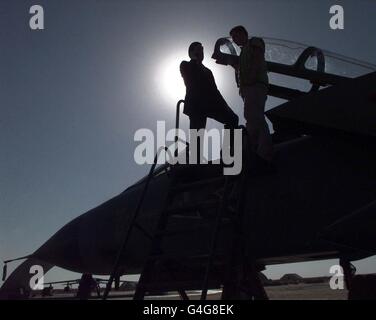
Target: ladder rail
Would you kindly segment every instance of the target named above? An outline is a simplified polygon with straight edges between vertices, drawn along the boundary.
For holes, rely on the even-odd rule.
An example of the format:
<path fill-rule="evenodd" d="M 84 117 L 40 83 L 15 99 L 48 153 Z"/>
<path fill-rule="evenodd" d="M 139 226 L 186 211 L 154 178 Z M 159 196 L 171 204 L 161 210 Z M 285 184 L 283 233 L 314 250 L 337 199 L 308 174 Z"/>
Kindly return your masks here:
<path fill-rule="evenodd" d="M 204 278 L 201 287 L 201 300 L 205 300 L 207 296 L 210 274 L 214 263 L 214 259 L 217 255 L 216 253 L 219 230 L 221 225 L 222 217 L 228 206 L 229 187 L 234 186 L 233 182 L 230 182 L 230 176 L 225 176 L 224 186 L 221 197 L 218 202 L 216 211 L 214 227 L 211 239 L 211 244 L 209 253 L 207 256 Z M 154 260 L 148 262 L 142 273 L 139 281 L 139 285 L 134 296 L 134 300 L 138 300 L 143 299 L 147 291 L 147 285 L 143 284 L 149 282 L 155 262 Z M 241 182 L 240 183 L 242 191 L 240 197 L 240 201 L 238 201 L 237 214 L 232 217 L 233 223 L 233 233 L 236 234 L 236 229 L 240 227 L 240 223 L 236 219 L 241 218 L 243 211 L 243 206 L 245 191 L 243 187 L 244 177 L 244 169 L 240 177 Z M 161 230 L 165 228 L 169 216 L 165 210 L 164 210 L 161 215 L 157 230 Z M 188 298 L 184 291 L 178 291 L 182 299 Z M 236 261 L 230 256 L 228 265 L 231 267 Z M 150 251 L 154 253 L 158 244 L 153 242 L 154 249 Z M 159 237 L 154 241 L 160 243 L 163 237 Z M 237 241 L 233 240 L 233 246 Z M 228 271 L 232 271 L 230 267 Z"/>
<path fill-rule="evenodd" d="M 227 287 L 230 283 L 233 276 L 233 268 L 244 258 L 245 252 L 244 243 L 241 241 L 244 240 L 244 232 L 241 225 L 241 221 L 243 221 L 244 215 L 245 190 L 246 178 L 246 173 L 243 174 L 240 180 L 240 190 L 242 190 L 239 200 L 237 204 L 236 212 L 238 213 L 237 220 L 233 226 L 233 231 L 234 235 L 232 239 L 232 244 L 231 252 L 228 258 L 225 275 L 224 282 L 224 286 L 221 300 L 225 300 L 229 297 L 227 293 L 228 289 Z"/>
<path fill-rule="evenodd" d="M 163 239 L 166 235 L 166 228 L 168 221 L 171 216 L 170 212 L 165 208 L 161 213 L 156 230 L 151 250 L 150 251 L 149 256 L 143 271 L 142 271 L 136 291 L 133 298 L 135 300 L 139 300 L 143 299 L 147 291 L 147 284 L 145 287 L 144 283 L 150 282 L 152 275 L 152 271 L 155 266 L 156 260 L 160 260 L 163 258 L 158 254 L 157 256 L 157 250 L 160 251 L 161 243 Z M 184 291 L 184 290 L 179 289 L 178 292 L 183 300 L 187 300 L 188 297 Z M 175 278 L 170 269 L 169 273 L 172 278 Z M 206 179 L 206 183 L 212 183 L 211 179 L 207 180 Z M 217 215 L 219 221 L 222 216 Z M 221 203 L 217 202 L 217 212 L 218 210 L 218 205 Z M 196 186 L 196 183 L 189 184 L 195 186 Z M 214 258 L 214 250 L 213 254 L 211 258 Z M 223 193 L 227 195 L 227 192 Z M 172 194 L 169 192 L 170 196 Z M 220 223 L 220 221 L 217 222 Z"/>
<path fill-rule="evenodd" d="M 156 228 L 155 227 L 156 231 L 154 233 L 150 250 L 149 255 L 141 273 L 133 298 L 133 300 L 142 300 L 144 297 L 147 291 L 144 287 L 144 282 L 150 279 L 150 275 L 155 265 L 155 259 L 150 258 L 157 253 L 161 253 L 161 249 L 160 245 L 162 240 L 162 237 L 158 235 L 161 231 L 165 229 L 168 222 L 168 219 L 170 215 L 165 207 L 161 211 Z M 170 192 L 168 192 L 168 196 L 165 202 L 169 202 Z M 184 300 L 185 296 L 179 292 L 179 293 Z"/>
<path fill-rule="evenodd" d="M 247 171 L 248 167 L 242 169 L 240 176 L 240 182 L 241 194 L 238 196 L 240 197 L 237 205 L 236 216 L 233 216 L 233 241 L 232 245 L 233 247 L 229 259 L 228 268 L 227 273 L 229 273 L 236 262 L 236 254 L 234 248 L 237 244 L 241 246 L 240 250 L 243 257 L 244 255 L 244 249 L 242 244 L 239 244 L 239 238 L 243 237 L 243 233 L 241 229 L 240 221 L 243 217 L 244 211 L 245 188 L 244 184 L 246 180 Z M 220 207 L 217 213 L 215 224 L 215 228 L 212 237 L 212 243 L 206 269 L 201 295 L 201 300 L 206 300 L 207 296 L 208 286 L 209 281 L 210 273 L 212 267 L 215 254 L 219 231 L 220 223 L 222 216 L 224 212 L 227 207 L 227 200 L 228 194 L 227 190 L 229 183 L 229 176 L 226 176 L 225 185 L 220 204 Z M 247 152 L 248 138 L 242 145 L 246 147 L 242 150 Z M 240 126 L 240 127 L 247 138 L 247 132 L 245 126 Z M 228 274 L 224 277 L 226 282 L 228 279 L 229 275 Z M 246 160 L 248 158 L 246 152 Z"/>
<path fill-rule="evenodd" d="M 136 218 L 137 220 L 138 215 L 141 210 L 143 202 L 149 187 L 150 183 L 154 176 L 153 174 L 157 164 L 158 160 L 160 154 L 163 150 L 169 153 L 168 147 L 164 146 L 159 148 L 155 156 L 153 164 L 149 171 L 149 173 L 146 181 L 135 210 L 134 211 L 127 228 L 124 239 L 116 257 L 115 263 L 109 279 L 104 293 L 102 299 L 106 300 L 110 291 L 115 277 L 119 267 L 120 260 L 128 242 L 132 230 L 136 223 Z"/>
<path fill-rule="evenodd" d="M 175 158 L 178 154 L 178 148 L 179 134 L 180 116 L 180 105 L 185 103 L 185 101 L 183 100 L 179 100 L 177 103 L 176 107 L 176 111 L 175 128 L 175 140 L 174 138 L 175 146 Z"/>
<path fill-rule="evenodd" d="M 212 236 L 212 240 L 211 247 L 204 278 L 201 296 L 201 300 L 206 300 L 208 288 L 210 272 L 212 267 L 218 238 L 219 228 L 221 224 L 221 219 L 227 205 L 227 198 L 228 194 L 227 190 L 229 185 L 229 178 L 230 177 L 226 176 L 224 189 L 220 203 L 219 209 L 218 209 L 215 221 L 214 231 Z"/>
<path fill-rule="evenodd" d="M 117 273 L 119 266 L 120 260 L 128 242 L 133 227 L 136 227 L 142 231 L 148 238 L 152 239 L 152 237 L 140 226 L 135 222 L 141 209 L 146 194 L 149 187 L 150 183 L 154 176 L 153 174 L 155 170 L 160 153 L 164 150 L 171 156 L 169 152 L 168 146 L 164 146 L 160 147 L 155 156 L 153 164 L 146 179 L 144 188 L 143 189 L 135 211 L 134 211 L 127 229 L 125 235 L 124 239 L 116 257 L 115 263 L 108 282 L 105 291 L 103 295 L 103 300 L 106 300 L 108 296 Z M 179 131 L 180 119 L 180 105 L 186 102 L 183 100 L 179 100 L 176 105 L 175 134 L 175 139 L 174 141 L 176 150 L 174 151 L 175 158 L 178 154 Z M 187 297 L 183 292 L 179 292 L 183 299 Z M 188 147 L 190 145 L 186 142 L 185 142 Z"/>
<path fill-rule="evenodd" d="M 141 193 L 140 198 L 128 224 L 123 242 L 117 254 L 113 269 L 102 298 L 103 300 L 107 299 L 109 293 L 111 289 L 113 281 L 118 274 L 120 261 L 128 243 L 133 228 L 139 226 L 136 221 L 143 204 L 147 192 L 154 175 L 159 156 L 162 151 L 166 151 L 171 158 L 170 149 L 166 145 L 159 148 L 155 156 L 153 164 L 149 171 L 144 187 Z M 213 267 L 214 261 L 216 254 L 219 231 L 221 224 L 221 220 L 228 206 L 229 187 L 235 185 L 230 182 L 230 177 L 226 176 L 224 182 L 224 187 L 223 192 L 217 207 L 215 219 L 214 228 L 211 239 L 211 245 L 206 264 L 204 279 L 202 283 L 201 300 L 205 300 L 207 296 L 210 274 Z M 237 214 L 232 217 L 234 224 L 233 232 L 240 227 L 238 219 L 242 217 L 245 188 L 243 188 L 245 169 L 240 174 L 241 180 L 240 184 L 242 190 L 237 207 Z M 141 275 L 134 299 L 138 300 L 143 298 L 147 290 L 143 283 L 154 266 L 154 262 L 145 267 Z M 179 100 L 176 106 L 175 137 L 174 143 L 176 148 L 174 154 L 176 158 L 178 151 L 180 112 L 180 107 L 184 100 Z M 162 212 L 157 230 L 165 229 L 169 216 L 166 211 L 164 215 Z M 160 250 L 159 244 L 162 240 L 160 236 L 156 244 L 156 234 L 153 237 L 149 236 L 152 241 L 152 247 L 151 252 L 155 253 L 157 248 Z M 228 266 L 229 266 L 228 273 L 237 259 L 232 254 L 230 254 Z M 182 299 L 189 299 L 184 290 L 180 289 L 178 291 Z M 246 128 L 241 126 L 246 135 L 247 136 Z M 233 238 L 233 246 L 237 243 Z M 171 273 L 172 278 L 175 278 L 172 271 Z M 185 144 L 189 147 L 189 142 Z"/>

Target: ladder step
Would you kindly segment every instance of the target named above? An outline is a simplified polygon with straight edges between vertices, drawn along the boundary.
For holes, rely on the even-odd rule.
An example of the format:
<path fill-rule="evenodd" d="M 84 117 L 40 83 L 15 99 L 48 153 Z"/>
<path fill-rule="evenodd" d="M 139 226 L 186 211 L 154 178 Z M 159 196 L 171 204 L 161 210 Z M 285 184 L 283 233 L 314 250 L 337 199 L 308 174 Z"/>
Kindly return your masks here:
<path fill-rule="evenodd" d="M 209 288 L 219 288 L 221 284 L 220 280 L 229 262 L 226 262 L 232 254 L 221 252 L 215 247 L 220 229 L 224 224 L 230 223 L 237 227 L 240 221 L 237 216 L 237 208 L 231 205 L 229 199 L 234 187 L 233 179 L 216 175 L 213 179 L 202 173 L 195 172 L 196 168 L 191 169 L 182 168 L 181 176 L 175 171 L 175 182 L 180 179 L 180 182 L 170 189 L 167 202 L 170 206 L 162 210 L 156 233 L 152 236 L 155 243 L 145 262 L 141 277 L 136 289 L 134 299 L 142 299 L 147 292 L 152 295 L 170 291 L 184 292 L 188 290 L 202 290 L 202 298 L 205 298 L 205 294 Z M 182 251 L 170 253 L 164 253 L 162 247 L 164 237 L 176 235 L 187 235 L 194 236 L 198 231 L 208 229 L 207 233 L 211 239 L 210 244 L 202 244 L 202 254 L 188 254 Z M 179 201 L 172 200 L 176 196 L 181 192 L 193 191 L 199 194 L 205 195 L 205 187 L 211 187 L 216 195 L 212 200 L 211 195 L 206 196 L 206 200 L 197 202 L 187 201 L 185 195 L 183 197 L 188 204 L 177 208 Z M 171 207 L 171 201 L 176 202 L 175 207 Z M 170 273 L 170 277 L 165 278 L 165 272 Z M 158 244 L 159 250 L 155 249 Z"/>
<path fill-rule="evenodd" d="M 159 231 L 155 233 L 155 237 L 171 236 L 178 235 L 193 234 L 198 231 L 206 230 L 210 231 L 210 228 L 215 227 L 213 226 L 213 222 L 214 221 L 210 220 L 209 221 L 205 221 L 199 225 L 194 227 L 188 227 L 184 229 L 166 230 Z M 222 227 L 231 223 L 231 219 L 227 218 L 222 218 L 221 225 Z M 200 217 L 191 217 L 191 219 L 200 220 L 204 220 L 204 218 Z M 183 217 L 185 219 L 190 217 Z"/>

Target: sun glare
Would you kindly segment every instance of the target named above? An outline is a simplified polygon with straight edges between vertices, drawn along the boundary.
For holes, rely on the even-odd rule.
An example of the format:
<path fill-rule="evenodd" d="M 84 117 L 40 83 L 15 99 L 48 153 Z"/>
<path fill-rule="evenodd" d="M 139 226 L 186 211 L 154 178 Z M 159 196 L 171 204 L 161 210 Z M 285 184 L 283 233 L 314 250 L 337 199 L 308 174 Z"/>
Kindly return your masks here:
<path fill-rule="evenodd" d="M 190 60 L 186 52 L 182 51 L 183 52 L 178 52 L 167 57 L 160 65 L 155 76 L 157 86 L 159 95 L 165 102 L 168 106 L 174 108 L 179 100 L 184 99 L 186 90 L 183 79 L 180 73 L 180 64 L 183 60 L 188 61 Z M 221 74 L 217 72 L 219 70 L 216 70 L 217 66 L 211 59 L 204 59 L 203 63 L 212 71 L 216 80 L 217 86 L 218 84 L 220 88 L 222 84 L 222 78 Z"/>
<path fill-rule="evenodd" d="M 175 107 L 176 102 L 181 99 L 184 99 L 185 93 L 185 87 L 183 79 L 180 73 L 180 64 L 183 60 L 187 60 L 186 55 L 184 54 L 176 54 L 171 56 L 162 63 L 158 73 L 157 80 L 159 84 L 159 89 L 161 94 L 165 99 L 167 104 L 171 104 Z"/>

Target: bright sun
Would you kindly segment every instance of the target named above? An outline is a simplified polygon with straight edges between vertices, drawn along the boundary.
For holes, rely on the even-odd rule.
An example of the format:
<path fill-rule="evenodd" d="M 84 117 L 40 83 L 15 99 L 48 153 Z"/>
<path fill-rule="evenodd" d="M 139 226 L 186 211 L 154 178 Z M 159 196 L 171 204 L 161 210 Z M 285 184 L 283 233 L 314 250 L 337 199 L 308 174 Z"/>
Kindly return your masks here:
<path fill-rule="evenodd" d="M 157 76 L 158 85 L 161 95 L 165 97 L 167 103 L 175 105 L 179 99 L 184 99 L 185 93 L 185 87 L 183 79 L 180 73 L 180 64 L 183 60 L 187 60 L 186 55 L 187 54 L 182 53 L 176 54 L 169 57 L 162 63 Z"/>
<path fill-rule="evenodd" d="M 156 77 L 155 77 L 159 95 L 164 99 L 166 104 L 170 107 L 175 107 L 177 102 L 182 99 L 184 99 L 186 90 L 183 79 L 180 73 L 180 64 L 183 60 L 188 61 L 190 60 L 186 52 L 184 51 L 177 52 L 169 56 L 164 60 L 162 62 L 157 70 Z M 214 71 L 216 67 L 215 63 L 212 61 L 208 61 L 204 60 L 204 65 L 211 69 L 214 74 L 217 84 L 222 85 L 221 81 L 222 79 L 221 75 Z"/>

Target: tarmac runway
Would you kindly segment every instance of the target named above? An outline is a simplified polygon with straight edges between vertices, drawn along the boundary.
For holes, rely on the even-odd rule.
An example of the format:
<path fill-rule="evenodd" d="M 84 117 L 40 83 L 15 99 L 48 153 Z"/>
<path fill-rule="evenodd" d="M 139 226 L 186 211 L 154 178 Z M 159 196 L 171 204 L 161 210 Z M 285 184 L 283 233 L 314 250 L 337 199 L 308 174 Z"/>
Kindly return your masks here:
<path fill-rule="evenodd" d="M 347 290 L 332 290 L 327 283 L 320 283 L 318 284 L 296 284 L 276 286 L 270 286 L 264 287 L 270 300 L 347 300 Z M 133 291 L 119 291 L 110 293 L 109 300 L 132 300 L 133 295 Z M 62 300 L 70 300 L 75 298 L 73 293 L 56 293 L 52 296 L 42 298 L 38 296 L 31 299 Z M 180 296 L 174 292 L 173 292 L 162 295 L 150 296 L 145 297 L 145 300 L 180 300 Z M 219 300 L 221 296 L 221 290 L 210 290 L 208 293 L 208 300 Z M 187 294 L 191 300 L 199 300 L 201 292 L 199 291 L 188 291 Z M 91 299 L 98 299 L 95 295 Z"/>

